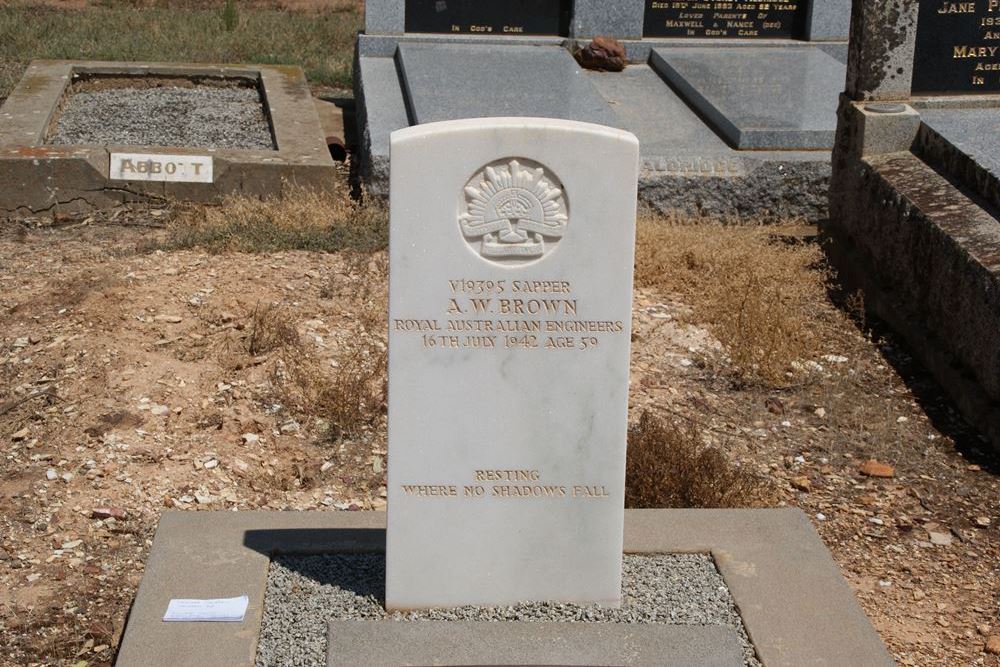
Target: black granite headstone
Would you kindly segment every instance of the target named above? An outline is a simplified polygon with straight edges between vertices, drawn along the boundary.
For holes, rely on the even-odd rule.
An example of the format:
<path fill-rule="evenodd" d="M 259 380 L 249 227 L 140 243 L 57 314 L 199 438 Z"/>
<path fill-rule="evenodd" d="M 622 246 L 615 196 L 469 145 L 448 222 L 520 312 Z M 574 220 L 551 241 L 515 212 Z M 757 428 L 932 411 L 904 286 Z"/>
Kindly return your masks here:
<path fill-rule="evenodd" d="M 424 33 L 446 33 L 508 36 L 527 35 L 567 35 L 572 5 L 572 0 L 405 0 L 405 32 Z"/>
<path fill-rule="evenodd" d="M 1000 93 L 1000 0 L 977 0 L 961 2 L 945 2 L 941 0 L 920 0 L 914 62 L 912 89 L 916 94 L 969 93 Z"/>
<path fill-rule="evenodd" d="M 644 37 L 678 37 L 744 39 L 765 38 L 781 38 L 804 39 L 805 34 L 809 0 L 792 0 L 781 2 L 774 2 L 758 0 L 646 0 L 644 23 Z"/>

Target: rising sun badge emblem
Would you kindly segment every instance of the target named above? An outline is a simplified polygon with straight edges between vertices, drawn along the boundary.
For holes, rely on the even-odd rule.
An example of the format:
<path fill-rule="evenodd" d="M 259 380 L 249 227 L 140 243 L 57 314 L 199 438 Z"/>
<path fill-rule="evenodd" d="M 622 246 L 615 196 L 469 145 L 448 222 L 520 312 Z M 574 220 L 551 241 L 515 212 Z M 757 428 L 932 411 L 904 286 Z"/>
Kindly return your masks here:
<path fill-rule="evenodd" d="M 464 206 L 459 221 L 464 238 L 485 259 L 505 263 L 522 263 L 539 259 L 549 253 L 564 235 L 568 221 L 566 199 L 561 185 L 554 176 L 538 163 L 524 159 L 506 159 L 492 163 L 473 176 L 465 187 Z"/>

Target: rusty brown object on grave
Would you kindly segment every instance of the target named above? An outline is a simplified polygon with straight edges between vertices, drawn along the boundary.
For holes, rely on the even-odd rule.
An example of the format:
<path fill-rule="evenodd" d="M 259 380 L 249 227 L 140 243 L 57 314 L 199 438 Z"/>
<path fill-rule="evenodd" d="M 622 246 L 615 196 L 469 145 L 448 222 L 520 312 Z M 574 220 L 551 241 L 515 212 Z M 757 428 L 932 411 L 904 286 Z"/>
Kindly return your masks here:
<path fill-rule="evenodd" d="M 627 63 L 625 47 L 618 41 L 609 37 L 595 37 L 590 44 L 576 52 L 576 59 L 582 67 L 593 70 L 618 72 L 623 70 Z"/>

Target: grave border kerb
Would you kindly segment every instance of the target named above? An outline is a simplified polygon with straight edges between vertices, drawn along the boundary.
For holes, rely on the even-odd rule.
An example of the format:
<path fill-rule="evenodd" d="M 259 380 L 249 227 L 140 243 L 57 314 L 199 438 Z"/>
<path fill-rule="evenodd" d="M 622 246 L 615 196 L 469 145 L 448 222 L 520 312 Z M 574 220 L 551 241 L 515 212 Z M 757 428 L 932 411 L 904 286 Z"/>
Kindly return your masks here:
<path fill-rule="evenodd" d="M 195 201 L 217 201 L 226 194 L 275 195 L 286 181 L 322 189 L 332 187 L 337 173 L 302 70 L 299 66 L 183 63 L 32 60 L 18 84 L 0 109 L 0 212 L 36 212 L 65 206 L 70 208 L 107 205 L 125 201 L 175 197 Z M 249 78 L 258 81 L 263 102 L 271 127 L 277 150 L 238 150 L 169 146 L 45 145 L 46 134 L 75 73 L 132 76 L 203 76 Z M 211 155 L 216 163 L 215 183 L 180 183 L 113 181 L 108 178 L 111 152 L 155 153 Z"/>
<path fill-rule="evenodd" d="M 176 666 L 229 667 L 254 665 L 270 558 L 276 553 L 376 553 L 384 550 L 384 512 L 269 512 L 167 512 L 162 515 L 141 583 L 124 632 L 116 665 L 123 667 L 169 664 Z M 625 553 L 711 553 L 738 606 L 748 633 L 765 667 L 850 664 L 858 667 L 890 665 L 894 663 L 821 540 L 802 511 L 791 507 L 759 510 L 625 510 Z M 170 597 L 227 597 L 247 593 L 251 601 L 244 624 L 162 623 L 161 617 Z"/>

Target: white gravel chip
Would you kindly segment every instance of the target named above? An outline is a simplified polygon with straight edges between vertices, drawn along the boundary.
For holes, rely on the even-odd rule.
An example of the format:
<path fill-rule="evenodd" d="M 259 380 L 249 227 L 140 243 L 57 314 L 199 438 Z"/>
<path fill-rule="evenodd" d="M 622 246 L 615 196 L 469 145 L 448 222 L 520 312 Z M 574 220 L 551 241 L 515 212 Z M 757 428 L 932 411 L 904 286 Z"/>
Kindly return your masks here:
<path fill-rule="evenodd" d="M 166 85 L 154 87 L 112 87 L 104 89 L 82 90 L 68 97 L 53 133 L 48 140 L 49 144 L 75 145 L 172 146 L 223 149 L 273 150 L 275 146 L 259 92 L 251 87 L 196 85 L 192 87 Z"/>
<path fill-rule="evenodd" d="M 388 614 L 384 611 L 384 556 L 380 554 L 331 554 L 314 556 L 278 556 L 271 563 L 255 667 L 322 667 L 326 664 L 327 624 L 329 620 L 365 619 L 418 620 L 539 621 L 672 624 L 681 625 L 723 625 L 735 628 L 743 647 L 747 667 L 760 667 L 731 595 L 710 556 L 698 554 L 680 554 L 647 556 L 625 555 L 623 569 L 623 600 L 620 609 L 557 603 L 525 603 L 507 607 L 473 607 Z"/>

